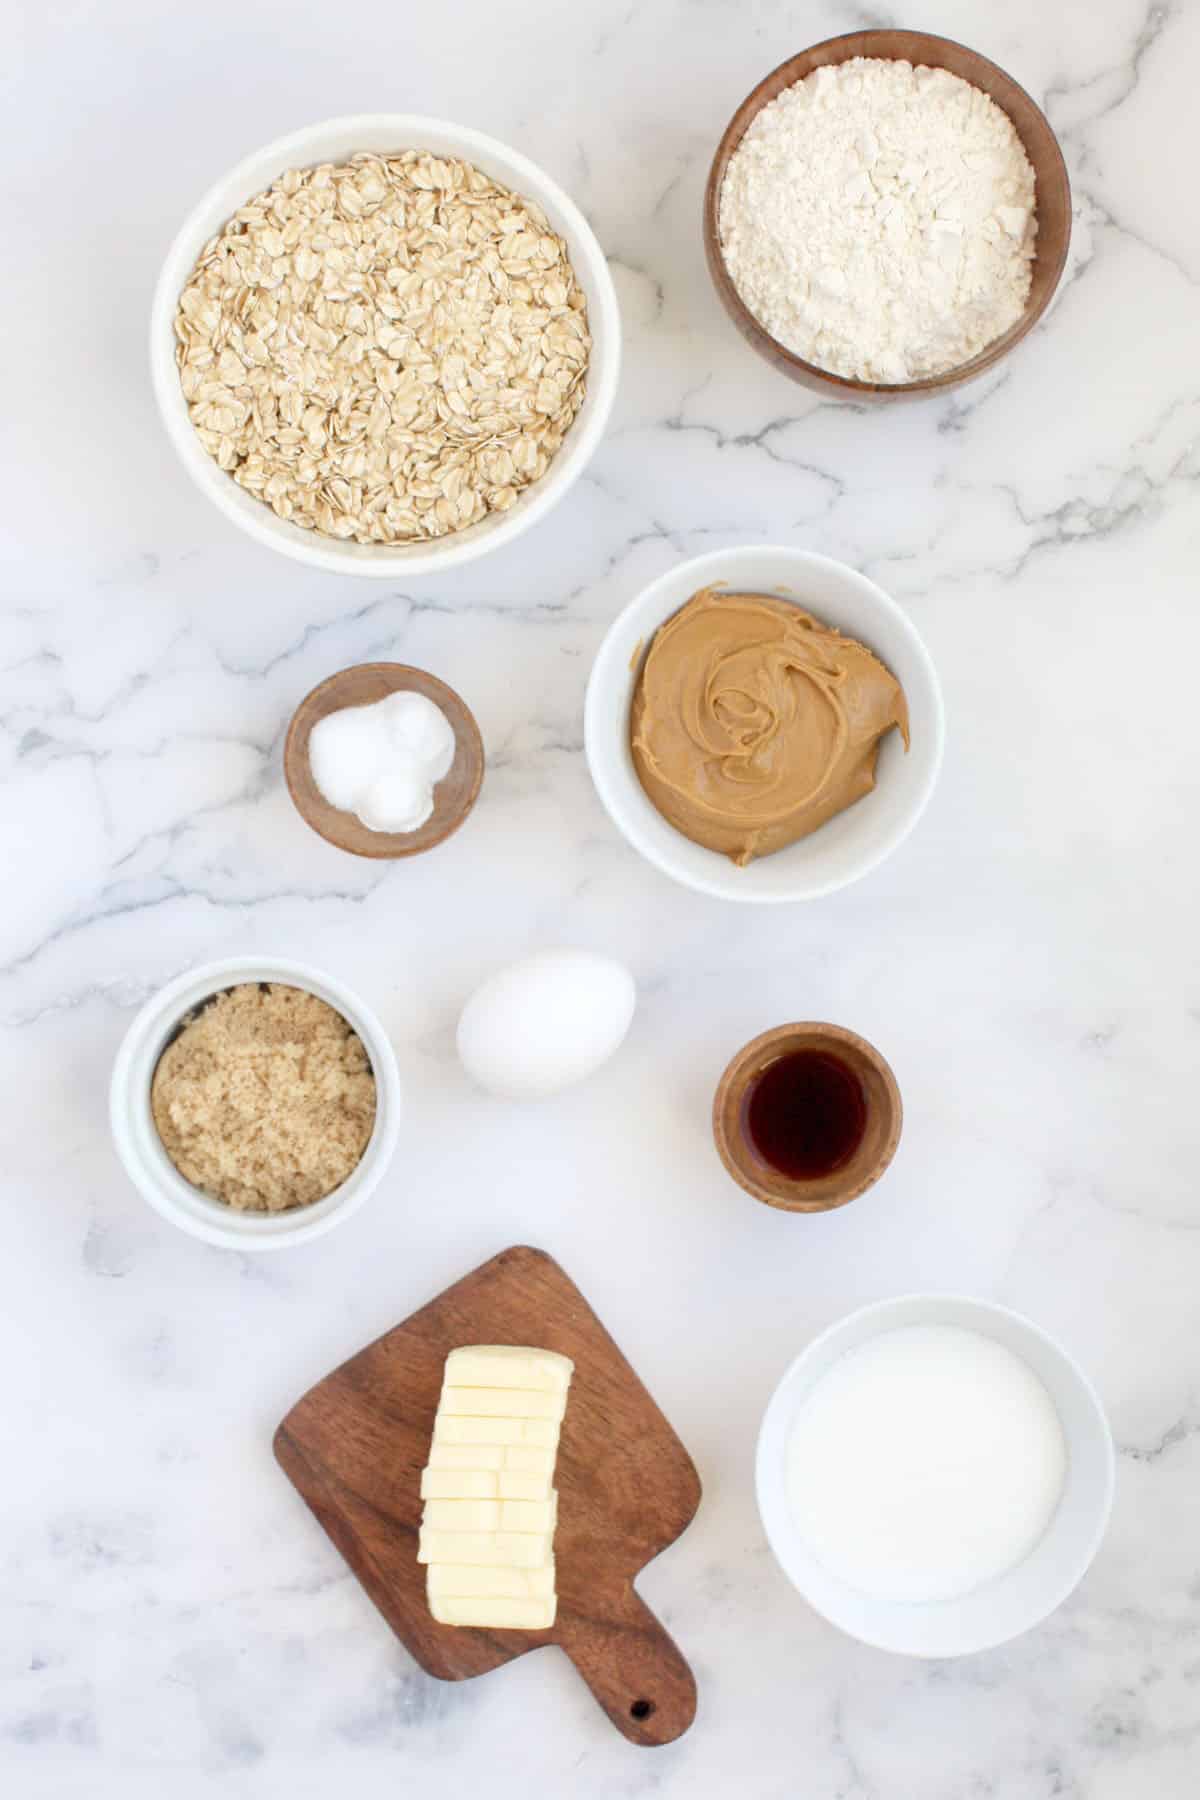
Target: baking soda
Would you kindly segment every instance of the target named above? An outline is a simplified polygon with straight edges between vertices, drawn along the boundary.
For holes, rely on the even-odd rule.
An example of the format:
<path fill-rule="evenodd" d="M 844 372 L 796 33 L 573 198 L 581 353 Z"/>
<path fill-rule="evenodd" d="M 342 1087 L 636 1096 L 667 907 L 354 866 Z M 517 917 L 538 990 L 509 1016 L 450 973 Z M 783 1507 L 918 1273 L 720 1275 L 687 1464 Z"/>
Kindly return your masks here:
<path fill-rule="evenodd" d="M 339 709 L 316 722 L 310 734 L 308 751 L 313 780 L 323 798 L 334 807 L 355 813 L 369 829 L 384 833 L 406 833 L 417 829 L 433 815 L 435 786 L 451 769 L 456 749 L 455 731 L 439 707 L 419 691 L 400 690 L 375 703 Z"/>

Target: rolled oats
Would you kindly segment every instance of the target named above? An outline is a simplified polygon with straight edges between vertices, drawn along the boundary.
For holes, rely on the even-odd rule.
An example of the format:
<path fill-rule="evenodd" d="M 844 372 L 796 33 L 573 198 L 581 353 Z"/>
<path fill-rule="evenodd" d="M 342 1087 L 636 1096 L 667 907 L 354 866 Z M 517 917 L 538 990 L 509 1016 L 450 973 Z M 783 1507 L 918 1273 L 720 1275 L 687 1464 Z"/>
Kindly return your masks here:
<path fill-rule="evenodd" d="M 590 346 L 586 302 L 563 243 L 535 204 L 500 187 L 470 163 L 413 150 L 290 171 L 241 209 L 204 248 L 178 302 L 175 329 L 182 392 L 203 447 L 244 489 L 290 522 L 338 539 L 393 544 L 440 537 L 514 505 L 522 490 L 544 474 L 583 403 Z"/>

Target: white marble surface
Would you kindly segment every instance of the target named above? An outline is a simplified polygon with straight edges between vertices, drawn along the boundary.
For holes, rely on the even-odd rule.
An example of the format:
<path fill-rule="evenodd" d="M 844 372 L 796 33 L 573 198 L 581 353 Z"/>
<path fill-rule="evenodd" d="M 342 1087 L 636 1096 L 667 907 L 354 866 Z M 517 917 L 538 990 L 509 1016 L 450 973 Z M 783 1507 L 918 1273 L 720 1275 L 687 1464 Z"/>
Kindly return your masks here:
<path fill-rule="evenodd" d="M 1191 1800 L 1200 1759 L 1200 1330 L 1196 741 L 1200 232 L 1194 195 L 1200 7 L 1129 0 L 928 0 L 918 18 L 778 0 L 527 0 L 435 6 L 18 2 L 4 57 L 4 556 L 0 760 L 5 876 L 1 920 L 4 1470 L 0 1493 L 0 1789 L 15 1800 L 461 1795 L 883 1800 Z M 611 255 L 627 323 L 627 366 L 613 427 L 587 478 L 535 534 L 455 577 L 384 591 L 284 564 L 228 528 L 175 467 L 152 408 L 143 353 L 149 287 L 176 220 L 213 175 L 259 141 L 320 116 L 379 107 L 452 115 L 515 141 L 572 189 Z M 310 1381 L 492 1251 L 522 1238 L 546 1245 L 579 1280 L 691 1446 L 707 1489 L 697 1522 L 642 1584 L 697 1669 L 702 1709 L 690 1735 L 659 1753 L 624 1744 L 556 1652 L 456 1688 L 424 1678 L 398 1646 L 270 1460 L 272 1426 Z M 719 127 L 755 79 L 804 42 L 867 22 L 920 23 L 972 42 L 1046 99 L 1077 180 L 1079 262 L 1053 316 L 990 385 L 954 401 L 874 413 L 815 403 L 752 359 L 717 309 L 701 263 L 701 182 Z M 1122 1450 L 1112 1535 L 1081 1591 L 1045 1628 L 995 1655 L 923 1667 L 857 1647 L 815 1619 L 772 1566 L 753 1508 L 750 1453 L 761 1408 L 782 1367 L 812 1332 L 857 1303 L 918 1286 L 962 1288 L 1013 1303 L 1062 1336 L 1098 1380 Z M 675 889 L 624 848 L 593 798 L 579 743 L 583 682 L 607 620 L 648 578 L 701 547 L 780 538 L 851 560 L 909 605 L 942 670 L 952 730 L 942 785 L 917 835 L 860 887 L 806 909 L 748 912 Z M 122 1178 L 106 1134 L 106 1075 L 132 1008 L 192 961 L 245 950 L 305 955 L 370 995 L 393 1033 L 412 1107 L 389 1192 L 323 1243 L 263 1261 L 205 1249 L 158 1221 Z M 426 664 L 458 685 L 480 716 L 491 764 L 478 814 L 452 845 L 414 866 L 360 866 L 302 828 L 280 783 L 280 735 L 297 698 L 331 670 L 379 654 Z M 723 1177 L 706 1132 L 714 1078 L 740 1041 L 787 1016 L 831 1017 L 872 1036 L 895 1063 L 908 1109 L 903 1146 L 885 1183 L 845 1213 L 807 1222 L 757 1208 Z M 642 991 L 631 1041 L 601 1076 L 539 1111 L 478 1098 L 455 1067 L 451 1026 L 471 983 L 501 960 L 552 941 L 595 946 L 629 959 Z"/>

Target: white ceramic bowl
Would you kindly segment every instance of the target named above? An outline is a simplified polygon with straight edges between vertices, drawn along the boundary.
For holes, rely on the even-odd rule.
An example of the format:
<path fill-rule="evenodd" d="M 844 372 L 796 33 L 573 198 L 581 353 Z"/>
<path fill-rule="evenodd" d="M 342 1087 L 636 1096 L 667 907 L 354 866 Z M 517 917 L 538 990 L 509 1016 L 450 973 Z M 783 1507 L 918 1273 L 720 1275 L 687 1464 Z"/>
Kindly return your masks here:
<path fill-rule="evenodd" d="M 983 1300 L 947 1295 L 911 1295 L 868 1306 L 844 1318 L 814 1340 L 789 1367 L 768 1404 L 757 1443 L 756 1482 L 759 1511 L 771 1549 L 785 1574 L 818 1613 L 853 1637 L 884 1650 L 924 1657 L 948 1657 L 990 1649 L 1039 1624 L 1071 1594 L 1093 1560 L 1108 1523 L 1114 1488 L 1114 1452 L 1108 1423 L 1093 1387 L 1063 1347 L 1023 1316 Z M 815 1559 L 796 1530 L 786 1499 L 786 1449 L 797 1412 L 813 1386 L 839 1357 L 879 1334 L 910 1325 L 954 1325 L 990 1336 L 1024 1359 L 1045 1384 L 1058 1412 L 1067 1445 L 1068 1465 L 1064 1491 L 1046 1532 L 1027 1558 L 1011 1570 L 960 1599 L 919 1605 L 870 1598 L 845 1584 Z"/>
<path fill-rule="evenodd" d="M 190 213 L 169 248 L 152 303 L 150 343 L 153 388 L 170 439 L 191 477 L 228 518 L 262 543 L 300 561 L 337 573 L 392 579 L 424 575 L 466 563 L 518 537 L 553 507 L 582 471 L 602 436 L 617 392 L 620 358 L 620 321 L 614 286 L 601 247 L 580 211 L 563 191 L 529 159 L 481 132 L 419 115 L 371 114 L 333 119 L 278 139 L 242 160 L 215 184 Z M 288 169 L 344 159 L 358 151 L 393 151 L 411 147 L 467 159 L 506 187 L 538 203 L 567 244 L 576 275 L 586 295 L 592 344 L 584 404 L 545 476 L 526 490 L 511 509 L 444 538 L 410 546 L 368 546 L 331 539 L 279 519 L 267 505 L 252 498 L 204 451 L 188 416 L 175 363 L 174 320 L 178 297 L 202 247 L 242 205 Z"/>
<path fill-rule="evenodd" d="M 137 1013 L 120 1046 L 110 1082 L 110 1115 L 115 1147 L 133 1184 L 157 1212 L 190 1234 L 211 1244 L 246 1251 L 270 1250 L 305 1242 L 325 1233 L 357 1211 L 384 1176 L 397 1144 L 401 1106 L 401 1088 L 393 1050 L 377 1018 L 354 994 L 333 979 L 304 964 L 277 959 L 233 958 L 202 965 L 166 985 Z M 277 1214 L 242 1213 L 211 1198 L 181 1176 L 165 1153 L 151 1114 L 151 1082 L 162 1051 L 185 1015 L 209 996 L 244 982 L 277 982 L 310 991 L 341 1013 L 361 1038 L 376 1079 L 377 1107 L 374 1129 L 360 1162 L 341 1186 L 314 1204 Z"/>
<path fill-rule="evenodd" d="M 944 718 L 939 684 L 931 659 L 906 613 L 871 581 L 848 566 L 818 554 L 782 546 L 753 546 L 710 552 L 670 570 L 644 590 L 615 620 L 601 646 L 590 675 L 585 708 L 585 745 L 592 778 L 608 814 L 630 844 L 661 871 L 689 887 L 721 898 L 758 903 L 806 901 L 834 891 L 866 875 L 898 846 L 914 826 L 930 797 L 943 756 Z M 907 755 L 896 731 L 888 734 L 880 749 L 875 790 L 805 839 L 739 869 L 729 858 L 690 842 L 660 815 L 638 781 L 630 745 L 630 708 L 642 654 L 656 630 L 700 588 L 716 583 L 794 601 L 828 624 L 861 641 L 888 666 L 904 687 L 910 713 L 911 747 Z"/>

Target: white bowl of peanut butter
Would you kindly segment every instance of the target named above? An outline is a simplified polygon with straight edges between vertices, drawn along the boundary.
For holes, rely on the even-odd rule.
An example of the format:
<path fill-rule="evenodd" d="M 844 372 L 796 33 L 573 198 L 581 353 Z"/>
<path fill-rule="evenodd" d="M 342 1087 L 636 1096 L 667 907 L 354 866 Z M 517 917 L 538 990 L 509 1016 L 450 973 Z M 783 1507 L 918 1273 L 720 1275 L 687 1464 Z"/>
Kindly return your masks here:
<path fill-rule="evenodd" d="M 912 830 L 930 797 L 943 756 L 944 720 L 940 688 L 931 659 L 907 614 L 877 586 L 854 569 L 824 556 L 783 546 L 756 546 L 716 551 L 680 565 L 649 585 L 616 619 L 600 648 L 590 678 L 584 715 L 588 764 L 601 801 L 620 832 L 651 864 L 686 886 L 722 898 L 761 904 L 815 899 L 861 878 L 883 861 Z"/>

